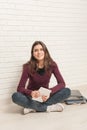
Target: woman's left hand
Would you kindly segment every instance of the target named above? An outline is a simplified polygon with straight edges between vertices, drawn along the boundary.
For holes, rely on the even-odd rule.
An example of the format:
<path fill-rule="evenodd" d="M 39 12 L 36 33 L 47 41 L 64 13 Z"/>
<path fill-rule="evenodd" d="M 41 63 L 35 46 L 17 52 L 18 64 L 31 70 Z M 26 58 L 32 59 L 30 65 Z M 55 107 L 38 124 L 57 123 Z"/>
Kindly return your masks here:
<path fill-rule="evenodd" d="M 43 102 L 48 101 L 46 100 L 50 97 L 48 96 L 42 95 L 42 98 Z"/>

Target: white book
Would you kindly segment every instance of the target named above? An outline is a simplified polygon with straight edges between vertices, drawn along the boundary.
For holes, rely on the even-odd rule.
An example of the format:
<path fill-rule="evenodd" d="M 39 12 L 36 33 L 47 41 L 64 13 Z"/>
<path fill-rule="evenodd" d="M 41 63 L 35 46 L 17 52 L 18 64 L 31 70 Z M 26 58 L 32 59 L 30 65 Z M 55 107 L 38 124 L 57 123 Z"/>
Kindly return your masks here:
<path fill-rule="evenodd" d="M 49 96 L 51 92 L 52 91 L 48 89 L 43 87 L 40 87 L 39 91 L 41 95 Z M 31 98 L 34 100 L 41 102 L 43 102 L 42 98 L 41 97 L 41 96 L 37 98 Z"/>

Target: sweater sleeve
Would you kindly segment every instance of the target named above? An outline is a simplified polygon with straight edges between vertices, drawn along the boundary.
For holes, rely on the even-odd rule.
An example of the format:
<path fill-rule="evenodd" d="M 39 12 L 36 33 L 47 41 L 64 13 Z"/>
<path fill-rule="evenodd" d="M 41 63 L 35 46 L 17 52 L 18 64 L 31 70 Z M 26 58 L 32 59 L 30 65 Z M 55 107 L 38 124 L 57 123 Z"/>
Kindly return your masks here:
<path fill-rule="evenodd" d="M 52 94 L 62 89 L 63 88 L 65 88 L 65 82 L 62 76 L 56 63 L 55 63 L 53 67 L 53 73 L 57 81 L 57 85 L 50 88 L 52 92 L 50 93 Z"/>
<path fill-rule="evenodd" d="M 26 83 L 29 77 L 29 75 L 28 71 L 29 73 L 28 69 L 28 65 L 23 65 L 23 69 L 20 81 L 19 82 L 17 89 L 17 91 L 22 93 L 26 95 L 30 95 L 32 91 L 33 90 L 26 89 L 25 86 L 26 88 Z"/>

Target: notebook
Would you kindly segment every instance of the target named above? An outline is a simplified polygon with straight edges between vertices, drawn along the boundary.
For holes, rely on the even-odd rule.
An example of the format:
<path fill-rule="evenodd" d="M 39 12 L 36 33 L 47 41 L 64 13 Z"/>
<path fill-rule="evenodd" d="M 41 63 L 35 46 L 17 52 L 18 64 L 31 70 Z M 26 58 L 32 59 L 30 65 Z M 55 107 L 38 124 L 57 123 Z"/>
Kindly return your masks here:
<path fill-rule="evenodd" d="M 48 89 L 43 87 L 39 87 L 41 88 L 39 90 L 41 95 L 49 96 L 51 92 L 52 91 Z M 41 102 L 43 102 L 42 98 L 40 97 L 36 98 L 31 98 L 34 100 Z"/>

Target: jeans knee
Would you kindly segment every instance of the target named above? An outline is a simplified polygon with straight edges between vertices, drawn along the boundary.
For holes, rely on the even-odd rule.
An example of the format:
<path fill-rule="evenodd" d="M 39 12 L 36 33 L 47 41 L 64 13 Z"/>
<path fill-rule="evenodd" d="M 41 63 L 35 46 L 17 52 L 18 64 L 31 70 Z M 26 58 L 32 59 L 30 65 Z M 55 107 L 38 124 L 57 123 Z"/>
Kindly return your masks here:
<path fill-rule="evenodd" d="M 15 102 L 16 102 L 19 94 L 17 93 L 19 92 L 14 92 L 16 93 L 13 93 L 12 97 L 12 101 Z"/>
<path fill-rule="evenodd" d="M 68 88 L 66 88 L 67 95 L 70 96 L 71 94 L 71 90 Z"/>

